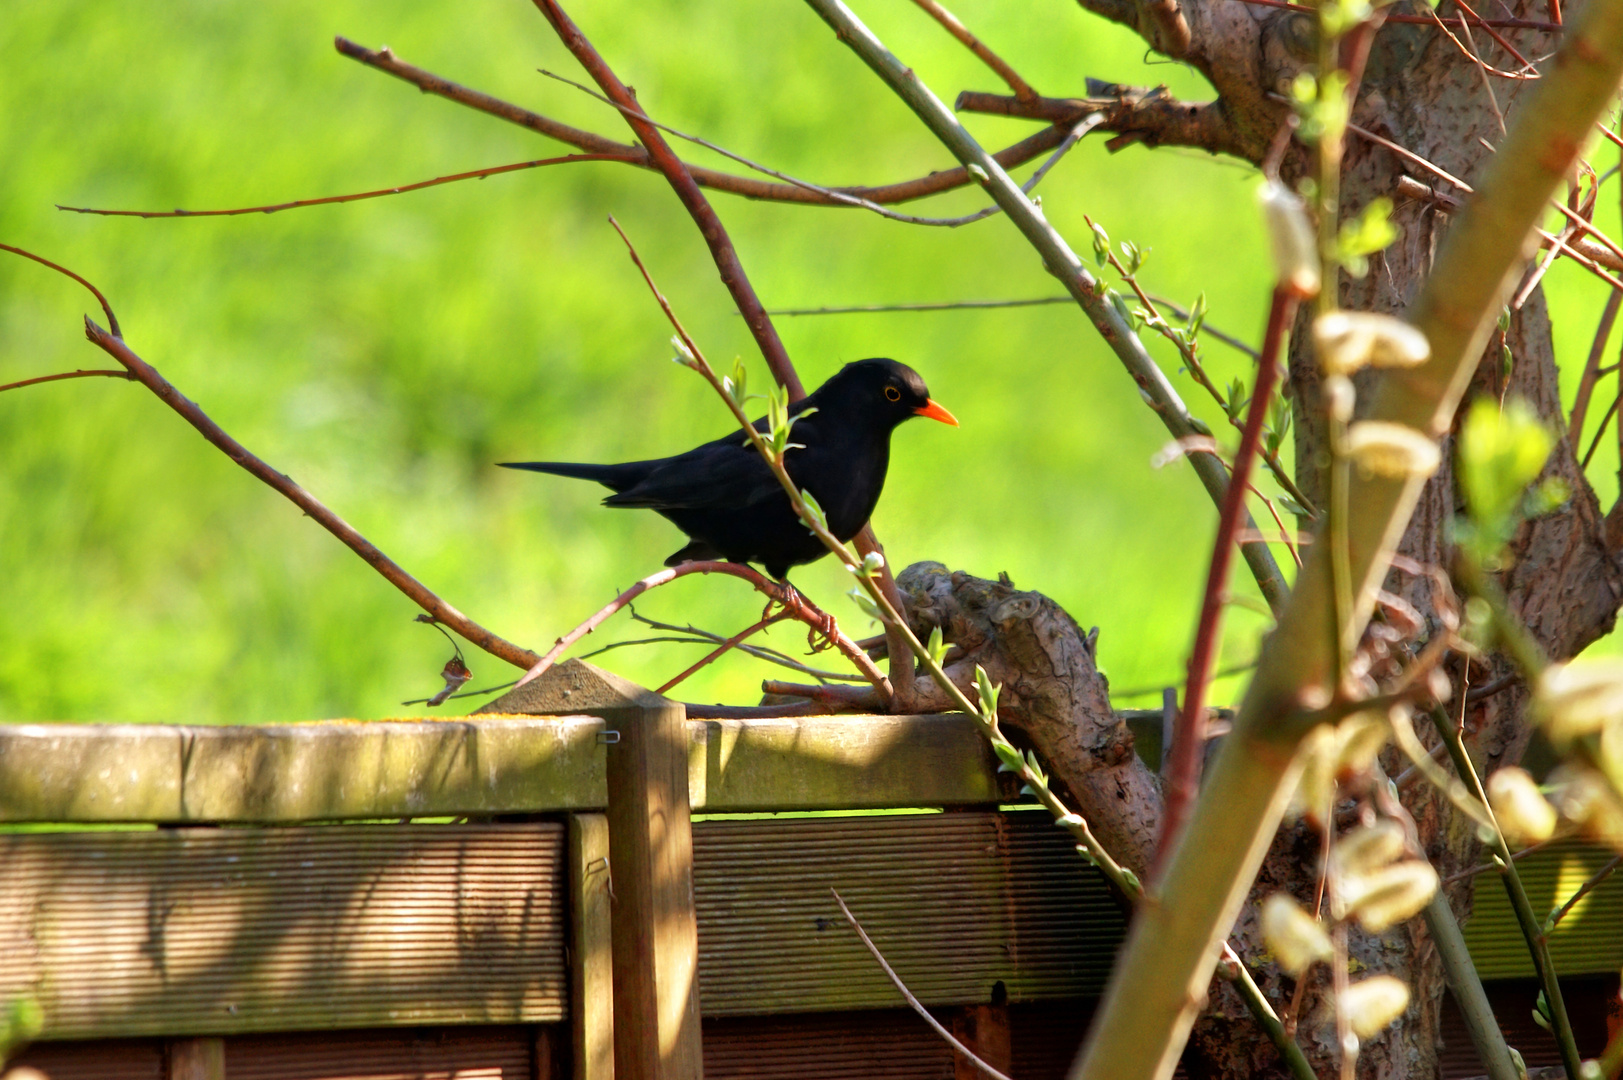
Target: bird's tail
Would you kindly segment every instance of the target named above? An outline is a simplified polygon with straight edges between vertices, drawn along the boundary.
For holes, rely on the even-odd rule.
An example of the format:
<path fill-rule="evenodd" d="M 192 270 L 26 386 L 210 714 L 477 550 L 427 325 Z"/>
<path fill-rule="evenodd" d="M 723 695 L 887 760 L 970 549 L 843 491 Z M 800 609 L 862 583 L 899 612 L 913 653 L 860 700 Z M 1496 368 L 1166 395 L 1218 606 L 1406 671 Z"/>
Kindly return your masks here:
<path fill-rule="evenodd" d="M 605 464 L 555 462 L 509 462 L 497 464 L 501 467 L 519 469 L 595 481 L 617 492 L 636 483 L 647 470 L 641 463 Z"/>

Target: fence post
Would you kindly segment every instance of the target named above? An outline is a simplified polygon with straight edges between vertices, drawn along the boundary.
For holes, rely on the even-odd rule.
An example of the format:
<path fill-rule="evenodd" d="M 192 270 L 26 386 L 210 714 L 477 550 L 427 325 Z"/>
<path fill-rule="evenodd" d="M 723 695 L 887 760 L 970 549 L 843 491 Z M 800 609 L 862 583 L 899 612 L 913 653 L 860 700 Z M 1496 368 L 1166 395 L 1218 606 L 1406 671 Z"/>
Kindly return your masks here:
<path fill-rule="evenodd" d="M 583 661 L 571 660 L 482 708 L 482 712 L 601 716 L 605 721 L 607 802 L 614 995 L 614 1067 L 616 1080 L 702 1080 L 702 1069 L 689 791 L 689 742 L 683 706 Z"/>
<path fill-rule="evenodd" d="M 614 1080 L 614 997 L 612 951 L 611 908 L 612 886 L 609 826 L 604 814 L 572 814 L 569 819 L 571 936 L 571 1025 L 573 1033 L 573 1080 Z"/>

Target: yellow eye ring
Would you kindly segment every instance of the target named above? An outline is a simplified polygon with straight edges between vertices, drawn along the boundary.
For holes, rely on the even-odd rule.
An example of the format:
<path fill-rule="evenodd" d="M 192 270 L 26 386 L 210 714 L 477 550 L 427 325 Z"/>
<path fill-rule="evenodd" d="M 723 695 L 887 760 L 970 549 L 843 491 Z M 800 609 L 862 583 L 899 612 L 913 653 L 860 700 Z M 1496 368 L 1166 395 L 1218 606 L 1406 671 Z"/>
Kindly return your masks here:
<path fill-rule="evenodd" d="M 887 399 L 893 403 L 901 400 L 902 395 L 900 390 L 894 386 L 885 386 L 884 393 Z"/>

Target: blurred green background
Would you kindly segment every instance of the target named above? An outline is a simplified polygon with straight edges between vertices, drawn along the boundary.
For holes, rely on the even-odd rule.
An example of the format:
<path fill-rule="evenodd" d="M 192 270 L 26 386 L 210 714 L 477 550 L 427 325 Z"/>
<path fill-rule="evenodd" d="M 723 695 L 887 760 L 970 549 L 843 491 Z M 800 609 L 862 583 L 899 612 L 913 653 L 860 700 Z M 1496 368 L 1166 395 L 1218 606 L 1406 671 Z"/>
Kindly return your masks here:
<path fill-rule="evenodd" d="M 358 204 L 229 219 L 144 221 L 65 215 L 52 204 L 161 209 L 250 205 L 374 188 L 564 151 L 531 133 L 429 96 L 332 51 L 338 33 L 479 89 L 625 141 L 628 131 L 614 112 L 535 70 L 578 71 L 528 2 L 399 5 L 351 0 L 165 4 L 8 0 L 0 26 L 0 238 L 76 268 L 110 296 L 132 346 L 252 450 L 300 482 L 451 603 L 503 636 L 539 649 L 680 547 L 679 533 L 656 515 L 602 510 L 596 485 L 494 469 L 508 459 L 622 460 L 670 453 L 726 431 L 728 415 L 698 378 L 669 363 L 668 330 L 604 218 L 616 215 L 713 361 L 745 357 L 759 386 L 767 376 L 694 228 L 660 176 L 609 163 L 550 168 Z M 0 394 L 0 719 L 222 722 L 413 714 L 399 702 L 433 693 L 449 648 L 400 594 L 288 503 L 229 462 L 140 386 L 112 380 L 75 380 Z M 964 426 L 904 426 L 875 524 L 897 566 L 924 558 L 1047 592 L 1100 634 L 1100 660 L 1120 691 L 1180 680 L 1216 515 L 1185 464 L 1151 468 L 1165 435 L 1112 355 L 1074 307 L 781 319 L 778 326 L 809 387 L 852 359 L 888 354 L 915 366 Z M 946 153 L 802 4 L 591 0 L 570 12 L 656 117 L 777 167 L 826 184 L 891 182 L 952 164 Z M 1046 213 L 1080 251 L 1089 247 L 1084 214 L 1151 251 L 1142 280 L 1186 304 L 1204 290 L 1215 326 L 1258 338 L 1269 282 L 1249 170 L 1193 152 L 1132 148 L 1111 156 L 1097 137 L 1072 152 L 1040 188 Z M 1001 217 L 956 230 L 915 228 L 859 212 L 761 204 L 712 196 L 768 307 L 1044 296 L 1059 290 Z M 1060 0 L 1023 5 L 962 0 L 954 10 L 1045 93 L 1081 94 L 1085 75 L 1207 96 L 1193 72 L 1146 59 L 1139 39 Z M 23 260 L 0 259 L 0 382 L 108 363 L 79 334 L 92 302 L 76 285 Z M 858 14 L 944 98 L 998 84 L 911 3 L 860 2 Z M 757 617 L 761 601 L 736 581 L 690 578 L 649 597 L 639 611 L 729 634 Z M 1603 292 L 1564 268 L 1554 273 L 1559 355 L 1580 364 Z M 695 677 L 676 697 L 747 704 L 776 669 L 736 656 Z M 701 655 L 692 645 L 618 649 L 597 662 L 654 686 Z M 827 559 L 794 576 L 854 634 L 870 632 Z M 1249 657 L 1264 621 L 1240 607 L 1228 621 L 1227 660 Z M 1033 131 L 1028 123 L 970 118 L 984 144 L 1002 146 Z M 475 687 L 509 679 L 506 665 L 469 649 Z M 943 216 L 975 209 L 980 197 L 966 191 L 916 207 Z M 621 617 L 575 651 L 647 634 Z M 1234 353 L 1208 342 L 1210 366 L 1224 378 L 1244 370 Z M 1217 415 L 1180 374 L 1173 381 L 1216 428 Z M 1608 500 L 1617 488 L 1604 454 L 1595 470 Z M 773 643 L 803 652 L 803 634 L 779 628 Z"/>

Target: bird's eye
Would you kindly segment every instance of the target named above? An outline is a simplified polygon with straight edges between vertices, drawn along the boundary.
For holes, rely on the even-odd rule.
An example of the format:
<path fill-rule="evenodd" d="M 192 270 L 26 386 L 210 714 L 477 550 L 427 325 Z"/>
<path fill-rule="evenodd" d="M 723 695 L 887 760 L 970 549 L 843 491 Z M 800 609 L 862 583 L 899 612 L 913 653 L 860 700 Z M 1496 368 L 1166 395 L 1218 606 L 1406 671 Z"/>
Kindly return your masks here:
<path fill-rule="evenodd" d="M 885 386 L 884 393 L 887 399 L 893 403 L 901 400 L 902 394 L 900 390 L 894 386 Z"/>

